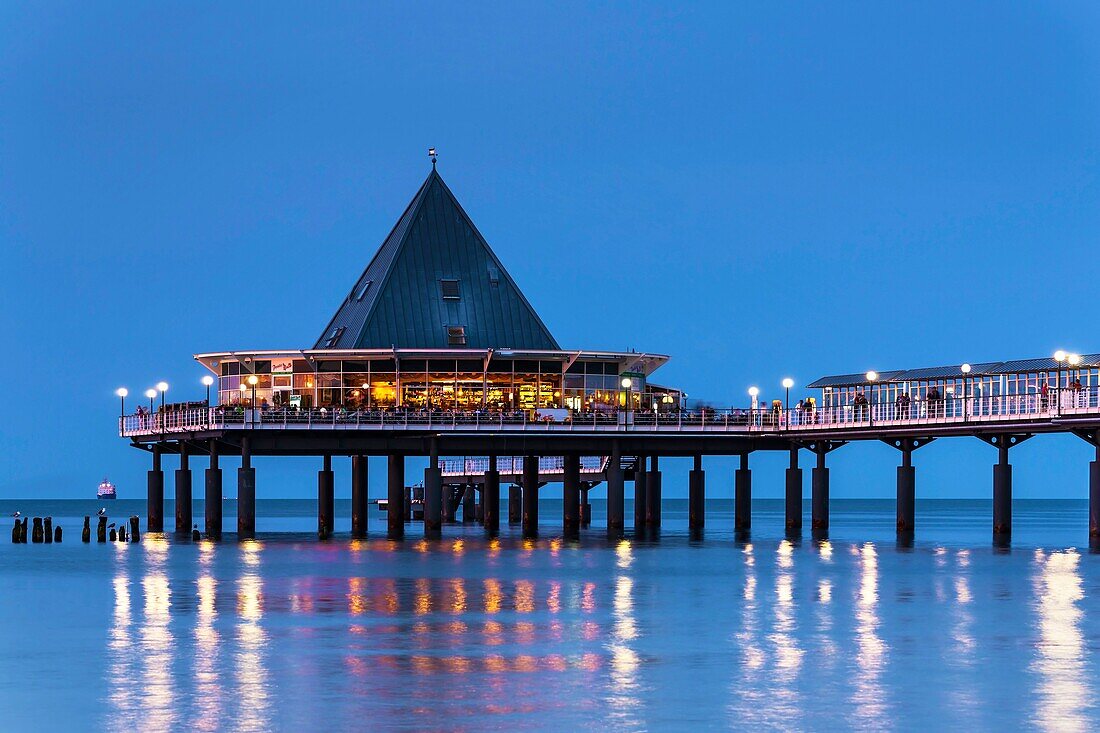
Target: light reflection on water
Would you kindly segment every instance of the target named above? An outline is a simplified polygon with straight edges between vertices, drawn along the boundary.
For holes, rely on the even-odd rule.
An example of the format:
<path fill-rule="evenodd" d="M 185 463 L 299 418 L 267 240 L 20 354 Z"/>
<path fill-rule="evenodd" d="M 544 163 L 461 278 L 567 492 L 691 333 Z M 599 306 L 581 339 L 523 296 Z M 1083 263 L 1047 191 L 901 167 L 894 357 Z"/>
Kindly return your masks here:
<path fill-rule="evenodd" d="M 42 603 L 43 620 L 56 636 L 30 634 L 35 652 L 56 641 L 55 655 L 80 646 L 79 659 L 102 662 L 56 671 L 83 709 L 96 709 L 104 727 L 152 730 L 258 730 L 307 728 L 321 720 L 332 727 L 483 729 L 487 727 L 672 728 L 718 721 L 737 728 L 908 728 L 948 720 L 978 729 L 1029 722 L 1045 730 L 1083 730 L 1096 724 L 1096 667 L 1091 652 L 1100 637 L 1100 619 L 1088 614 L 1090 591 L 1100 587 L 1100 557 L 1078 553 L 922 546 L 903 551 L 888 543 L 753 539 L 695 545 L 669 532 L 657 542 L 503 538 L 491 541 L 469 534 L 437 543 L 274 541 L 180 545 L 152 536 L 139 545 L 65 546 L 89 580 L 85 614 Z M 112 681 L 90 698 L 82 674 Z"/>

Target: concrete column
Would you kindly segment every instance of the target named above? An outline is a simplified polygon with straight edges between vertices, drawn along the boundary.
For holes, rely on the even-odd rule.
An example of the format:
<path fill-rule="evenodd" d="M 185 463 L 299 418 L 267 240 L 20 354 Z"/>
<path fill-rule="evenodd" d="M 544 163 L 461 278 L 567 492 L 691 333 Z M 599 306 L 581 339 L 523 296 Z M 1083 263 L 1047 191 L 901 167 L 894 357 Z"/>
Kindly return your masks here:
<path fill-rule="evenodd" d="M 993 533 L 996 538 L 1007 539 L 1011 536 L 1012 514 L 1012 468 L 1008 461 L 1008 444 L 1007 439 L 1003 438 L 998 445 L 999 460 L 993 471 Z"/>
<path fill-rule="evenodd" d="M 433 438 L 431 442 L 429 458 L 429 464 L 424 473 L 424 488 L 425 492 L 424 507 L 424 525 L 425 537 L 436 538 L 441 536 L 443 517 L 443 492 L 441 471 L 439 467 L 439 459 L 437 443 Z"/>
<path fill-rule="evenodd" d="M 822 531 L 828 530 L 829 526 L 829 470 L 826 466 L 826 449 L 819 447 L 816 452 L 817 458 L 817 465 L 812 469 L 811 482 L 812 497 L 811 502 L 811 526 L 813 530 Z"/>
<path fill-rule="evenodd" d="M 609 537 L 616 538 L 622 537 L 624 528 L 624 484 L 620 450 L 616 442 L 613 447 L 607 470 L 607 528 Z"/>
<path fill-rule="evenodd" d="M 582 482 L 580 491 L 581 493 L 579 512 L 581 526 L 589 526 L 591 522 L 591 505 L 589 501 L 589 493 L 591 486 L 588 482 Z"/>
<path fill-rule="evenodd" d="M 403 518 L 406 523 L 411 522 L 413 517 L 412 514 L 412 487 L 403 487 Z"/>
<path fill-rule="evenodd" d="M 694 467 L 689 473 L 689 530 L 695 531 L 700 530 L 705 526 L 705 472 L 702 467 L 702 456 L 697 454 L 694 458 Z"/>
<path fill-rule="evenodd" d="M 651 467 L 646 479 L 646 526 L 653 529 L 659 529 L 662 521 L 662 478 L 658 462 L 658 456 L 654 454 L 651 458 Z"/>
<path fill-rule="evenodd" d="M 152 467 L 147 476 L 147 532 L 163 532 L 164 488 L 164 478 L 161 463 L 161 450 L 158 446 L 154 446 L 152 452 Z"/>
<path fill-rule="evenodd" d="M 404 535 L 404 528 L 405 514 L 404 507 L 406 499 L 404 456 L 390 454 L 387 458 L 387 536 L 391 539 L 402 539 Z"/>
<path fill-rule="evenodd" d="M 534 456 L 525 456 L 523 460 L 523 474 L 522 533 L 523 537 L 537 537 L 538 531 L 538 505 L 539 483 L 539 458 Z"/>
<path fill-rule="evenodd" d="M 211 440 L 210 449 L 210 465 L 205 474 L 205 534 L 208 539 L 220 540 L 222 535 L 222 472 L 220 468 L 216 441 Z"/>
<path fill-rule="evenodd" d="M 237 502 L 237 525 L 238 539 L 251 539 L 255 537 L 255 507 L 256 485 L 255 469 L 251 465 L 250 442 L 248 437 L 244 437 L 241 444 L 242 466 L 238 471 Z"/>
<path fill-rule="evenodd" d="M 915 469 L 912 465 L 912 448 L 902 447 L 902 465 L 897 468 L 897 533 L 904 534 L 913 532 L 915 527 Z"/>
<path fill-rule="evenodd" d="M 192 476 L 189 467 L 189 460 L 187 444 L 180 442 L 180 468 L 175 473 L 175 530 L 177 534 L 190 534 L 192 529 L 193 521 L 192 492 L 193 494 Z"/>
<path fill-rule="evenodd" d="M 462 522 L 465 524 L 476 522 L 476 491 L 475 486 L 472 482 L 468 482 L 463 495 L 462 506 Z"/>
<path fill-rule="evenodd" d="M 369 514 L 368 481 L 368 460 L 366 456 L 356 454 L 352 459 L 352 497 L 351 501 L 352 533 L 353 538 L 366 538 Z"/>
<path fill-rule="evenodd" d="M 748 453 L 744 452 L 740 454 L 740 466 L 735 472 L 735 531 L 743 531 L 750 529 L 751 525 L 751 472 L 748 466 Z"/>
<path fill-rule="evenodd" d="M 449 485 L 443 486 L 441 478 L 441 515 L 443 523 L 450 524 L 456 522 L 457 508 L 453 488 Z"/>
<path fill-rule="evenodd" d="M 634 476 L 634 527 L 636 532 L 644 529 L 647 519 L 647 503 L 648 495 L 647 486 L 648 474 L 645 455 L 641 454 L 636 457 Z"/>
<path fill-rule="evenodd" d="M 790 465 L 785 474 L 785 528 L 790 531 L 801 531 L 803 524 L 803 473 L 798 464 L 799 456 L 799 446 L 792 445 L 790 449 Z"/>
<path fill-rule="evenodd" d="M 484 526 L 487 532 L 494 535 L 499 532 L 500 508 L 500 475 L 496 467 L 496 456 L 492 455 L 489 458 L 489 467 L 484 476 L 484 486 L 482 494 L 484 509 L 483 513 L 484 519 Z"/>
<path fill-rule="evenodd" d="M 327 454 L 323 456 L 323 469 L 318 472 L 318 539 L 327 539 L 332 536 L 334 524 L 334 474 L 331 467 L 331 456 Z"/>
<path fill-rule="evenodd" d="M 1090 547 L 1100 545 L 1100 445 L 1096 450 L 1096 459 L 1089 464 L 1089 525 Z"/>
<path fill-rule="evenodd" d="M 509 486 L 508 507 L 508 524 L 519 524 L 522 517 L 522 488 L 513 483 Z"/>
<path fill-rule="evenodd" d="M 564 459 L 563 474 L 563 531 L 566 536 L 575 536 L 579 533 L 580 523 L 580 455 L 566 455 Z"/>

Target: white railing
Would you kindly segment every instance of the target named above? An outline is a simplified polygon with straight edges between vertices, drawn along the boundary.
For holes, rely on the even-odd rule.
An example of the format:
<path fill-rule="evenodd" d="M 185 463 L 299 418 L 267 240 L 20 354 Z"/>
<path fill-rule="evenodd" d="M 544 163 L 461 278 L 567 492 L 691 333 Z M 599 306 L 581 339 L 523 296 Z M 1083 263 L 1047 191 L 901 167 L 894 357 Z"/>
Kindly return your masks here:
<path fill-rule="evenodd" d="M 448 477 L 482 475 L 489 469 L 489 457 L 465 457 L 460 459 L 442 458 L 438 462 L 443 476 Z M 523 456 L 505 456 L 496 458 L 497 471 L 503 475 L 521 475 L 523 471 Z M 580 460 L 580 474 L 601 474 L 606 470 L 607 457 L 593 456 L 582 456 Z M 564 458 L 559 455 L 539 458 L 539 475 L 564 473 Z"/>
<path fill-rule="evenodd" d="M 525 412 L 376 410 L 349 411 L 338 409 L 279 409 L 255 410 L 214 407 L 175 409 L 119 417 L 119 432 L 125 437 L 232 429 L 294 430 L 364 430 L 397 431 L 415 430 L 475 432 L 629 432 L 805 432 L 897 426 L 931 426 L 966 423 L 1049 421 L 1061 417 L 1100 416 L 1100 387 L 1074 391 L 1068 389 L 1041 394 L 966 397 L 915 401 L 907 404 L 887 403 L 782 409 L 707 409 L 661 413 L 634 411 L 615 413 L 581 413 L 561 420 Z"/>

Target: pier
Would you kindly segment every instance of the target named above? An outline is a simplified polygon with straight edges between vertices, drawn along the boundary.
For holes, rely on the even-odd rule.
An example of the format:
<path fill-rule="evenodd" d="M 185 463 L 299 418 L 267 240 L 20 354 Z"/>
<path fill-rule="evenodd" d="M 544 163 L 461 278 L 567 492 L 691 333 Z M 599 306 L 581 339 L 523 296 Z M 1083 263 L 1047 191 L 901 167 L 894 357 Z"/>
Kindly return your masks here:
<path fill-rule="evenodd" d="M 591 521 L 588 497 L 594 488 L 606 492 L 608 536 L 621 536 L 631 524 L 635 532 L 657 533 L 662 523 L 662 457 L 689 457 L 689 526 L 695 532 L 705 527 L 706 456 L 734 456 L 735 531 L 751 530 L 752 453 L 783 450 L 791 459 L 785 475 L 786 531 L 804 529 L 802 453 L 810 454 L 811 531 L 823 535 L 829 530 L 830 453 L 858 441 L 881 441 L 897 449 L 897 532 L 905 537 L 916 531 L 915 500 L 919 490 L 914 453 L 937 439 L 974 437 L 996 450 L 991 482 L 993 539 L 1001 543 L 1011 538 L 1012 448 L 1037 435 L 1069 432 L 1097 448 L 1088 472 L 1090 542 L 1100 545 L 1100 356 L 1057 352 L 1051 357 L 830 376 L 806 385 L 813 397 L 758 404 L 758 389 L 749 390 L 749 405 L 722 409 L 692 406 L 682 391 L 653 381 L 653 375 L 670 357 L 651 353 L 561 348 L 434 168 L 376 254 L 346 294 L 312 348 L 207 352 L 193 357 L 207 371 L 204 401 L 168 402 L 164 382 L 147 392 L 149 403 L 128 414 L 123 401 L 117 432 L 134 447 L 150 452 L 148 530 L 163 532 L 164 456 L 177 456 L 175 531 L 184 534 L 191 528 L 192 462 L 207 457 L 205 534 L 217 540 L 222 534 L 222 460 L 237 456 L 238 538 L 255 536 L 255 497 L 263 489 L 253 462 L 256 457 L 313 456 L 318 461 L 318 538 L 328 539 L 334 528 L 334 459 L 350 460 L 352 468 L 352 535 L 366 536 L 368 456 L 387 457 L 388 537 L 402 538 L 407 520 L 405 457 L 427 458 L 423 480 L 424 534 L 435 538 L 459 516 L 498 532 L 501 490 L 508 490 L 509 523 L 518 523 L 525 538 L 538 536 L 538 490 L 548 482 L 563 484 L 563 532 L 571 537 Z M 624 517 L 626 482 L 633 483 L 635 516 Z"/>

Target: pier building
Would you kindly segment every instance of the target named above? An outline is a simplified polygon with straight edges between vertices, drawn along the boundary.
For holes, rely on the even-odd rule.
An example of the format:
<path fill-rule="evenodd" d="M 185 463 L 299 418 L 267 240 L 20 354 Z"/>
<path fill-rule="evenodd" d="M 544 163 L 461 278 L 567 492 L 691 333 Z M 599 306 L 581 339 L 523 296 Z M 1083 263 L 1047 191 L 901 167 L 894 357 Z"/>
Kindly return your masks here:
<path fill-rule="evenodd" d="M 1090 541 L 1100 546 L 1100 354 L 1079 355 L 1060 352 L 1045 358 L 827 376 L 806 386 L 819 392 L 792 405 L 787 397 L 759 404 L 755 389 L 748 406 L 721 409 L 690 405 L 681 391 L 655 382 L 653 376 L 669 357 L 646 352 L 562 348 L 434 168 L 362 273 L 339 294 L 337 308 L 311 347 L 203 352 L 194 357 L 208 372 L 206 401 L 171 403 L 152 389 L 148 408 L 119 415 L 119 434 L 153 456 L 148 478 L 148 531 L 163 531 L 163 456 L 179 455 L 175 484 L 177 532 L 187 534 L 192 526 L 190 458 L 209 458 L 205 479 L 206 536 L 221 537 L 222 456 L 237 456 L 238 537 L 255 535 L 256 456 L 318 456 L 318 534 L 327 538 L 334 525 L 333 458 L 352 459 L 352 533 L 364 537 L 369 511 L 366 488 L 367 456 L 386 456 L 388 535 L 401 538 L 410 512 L 404 465 L 407 455 L 428 458 L 421 486 L 424 533 L 437 537 L 447 521 L 479 521 L 490 533 L 499 529 L 501 482 L 510 480 L 508 520 L 521 524 L 525 537 L 538 534 L 538 489 L 550 480 L 563 483 L 563 530 L 570 536 L 590 521 L 588 494 L 595 486 L 606 487 L 609 536 L 625 532 L 625 482 L 633 482 L 635 532 L 656 532 L 661 524 L 661 456 L 693 457 L 689 479 L 689 525 L 694 532 L 704 528 L 705 455 L 739 456 L 733 478 L 735 526 L 741 533 L 751 528 L 751 453 L 763 450 L 787 451 L 791 463 L 785 474 L 786 530 L 799 533 L 803 526 L 803 450 L 813 455 L 810 521 L 815 533 L 829 531 L 829 453 L 856 440 L 882 441 L 898 449 L 897 528 L 900 537 L 910 536 L 915 526 L 915 450 L 941 438 L 972 436 L 997 449 L 992 486 L 994 539 L 1004 542 L 1011 535 L 1011 448 L 1039 433 L 1072 433 L 1096 447 L 1097 457 L 1089 466 Z"/>

